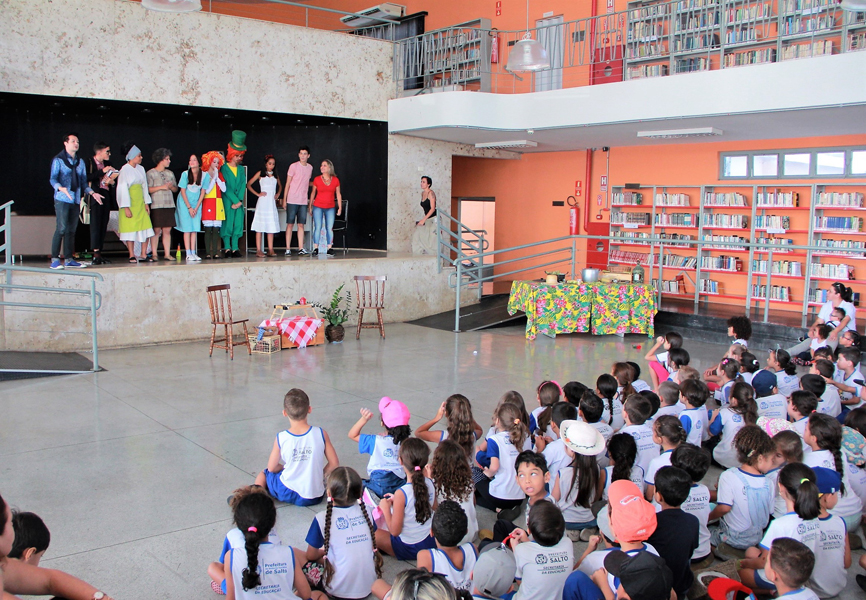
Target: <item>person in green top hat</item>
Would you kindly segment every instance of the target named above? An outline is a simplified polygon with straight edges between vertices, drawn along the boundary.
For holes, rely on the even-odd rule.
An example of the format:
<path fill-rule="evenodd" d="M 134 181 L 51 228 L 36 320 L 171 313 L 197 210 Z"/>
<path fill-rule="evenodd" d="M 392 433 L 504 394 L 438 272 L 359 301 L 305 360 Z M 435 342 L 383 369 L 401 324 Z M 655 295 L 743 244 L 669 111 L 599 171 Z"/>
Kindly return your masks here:
<path fill-rule="evenodd" d="M 226 188 L 222 195 L 225 211 L 225 216 L 220 233 L 224 246 L 224 257 L 242 257 L 238 247 L 238 242 L 243 234 L 243 224 L 244 220 L 243 207 L 247 181 L 241 166 L 247 149 L 245 144 L 246 133 L 235 129 L 231 135 L 231 141 L 228 145 L 226 160 L 220 171 L 226 183 Z"/>

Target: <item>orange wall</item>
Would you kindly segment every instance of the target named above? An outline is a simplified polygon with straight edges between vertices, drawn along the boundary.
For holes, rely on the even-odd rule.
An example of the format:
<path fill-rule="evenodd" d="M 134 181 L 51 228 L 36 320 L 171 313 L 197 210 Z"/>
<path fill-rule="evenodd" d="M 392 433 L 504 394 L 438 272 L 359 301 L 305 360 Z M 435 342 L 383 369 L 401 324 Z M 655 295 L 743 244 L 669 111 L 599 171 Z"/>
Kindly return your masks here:
<path fill-rule="evenodd" d="M 600 191 L 600 177 L 605 174 L 606 164 L 605 152 L 598 150 L 593 153 L 592 176 L 589 187 L 585 181 L 586 151 L 524 154 L 520 160 L 507 160 L 454 157 L 453 162 L 452 196 L 496 196 L 496 245 L 500 249 L 568 235 L 568 207 L 553 207 L 552 201 L 565 199 L 574 192 L 575 180 L 581 180 L 583 194 L 580 198 L 580 234 L 585 233 L 583 222 L 587 197 L 591 199 L 591 221 L 596 223 L 595 216 L 598 211 L 595 200 Z M 845 146 L 866 144 L 866 136 L 839 136 L 833 137 L 756 141 L 620 147 L 611 148 L 609 186 L 620 186 L 627 182 L 645 185 L 703 185 L 732 186 L 734 182 L 719 182 L 719 152 L 743 150 Z M 788 188 L 811 185 L 815 180 L 776 182 L 771 181 L 758 183 Z M 808 211 L 793 215 L 793 228 L 808 228 Z M 732 293 L 745 293 L 745 284 L 741 282 L 729 286 Z M 543 269 L 515 276 L 525 278 L 541 276 Z M 866 267 L 858 267 L 857 278 L 866 280 Z M 796 242 L 805 243 L 807 236 L 792 235 Z M 602 222 L 609 222 L 609 212 L 602 212 Z M 791 280 L 775 281 L 775 285 L 788 285 Z M 749 191 L 749 204 L 753 200 Z"/>

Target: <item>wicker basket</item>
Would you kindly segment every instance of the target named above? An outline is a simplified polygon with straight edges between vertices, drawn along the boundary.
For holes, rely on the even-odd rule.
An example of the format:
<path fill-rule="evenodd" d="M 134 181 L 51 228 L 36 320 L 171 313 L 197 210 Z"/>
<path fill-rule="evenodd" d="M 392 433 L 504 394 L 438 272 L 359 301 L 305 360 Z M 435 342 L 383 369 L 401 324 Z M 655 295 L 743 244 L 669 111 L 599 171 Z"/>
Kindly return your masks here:
<path fill-rule="evenodd" d="M 278 352 L 281 350 L 281 341 L 279 335 L 264 335 L 261 340 L 257 340 L 257 335 L 251 335 L 249 336 L 250 347 L 253 354 L 270 354 Z"/>

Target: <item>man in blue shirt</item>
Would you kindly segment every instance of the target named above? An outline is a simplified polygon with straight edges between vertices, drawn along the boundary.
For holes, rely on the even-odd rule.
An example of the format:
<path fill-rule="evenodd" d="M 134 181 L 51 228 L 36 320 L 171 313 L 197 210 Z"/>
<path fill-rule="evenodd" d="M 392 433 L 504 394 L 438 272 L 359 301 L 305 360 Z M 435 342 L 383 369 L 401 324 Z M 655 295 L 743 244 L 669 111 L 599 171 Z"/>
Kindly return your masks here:
<path fill-rule="evenodd" d="M 51 269 L 80 268 L 86 266 L 74 260 L 74 239 L 79 217 L 79 208 L 83 192 L 90 194 L 100 202 L 103 198 L 101 194 L 93 192 L 87 182 L 86 162 L 76 155 L 80 146 L 77 134 L 67 134 L 64 139 L 64 150 L 54 157 L 51 167 L 50 183 L 54 189 L 54 201 L 56 217 L 56 228 L 52 242 Z M 61 240 L 66 261 L 65 265 L 60 259 Z"/>

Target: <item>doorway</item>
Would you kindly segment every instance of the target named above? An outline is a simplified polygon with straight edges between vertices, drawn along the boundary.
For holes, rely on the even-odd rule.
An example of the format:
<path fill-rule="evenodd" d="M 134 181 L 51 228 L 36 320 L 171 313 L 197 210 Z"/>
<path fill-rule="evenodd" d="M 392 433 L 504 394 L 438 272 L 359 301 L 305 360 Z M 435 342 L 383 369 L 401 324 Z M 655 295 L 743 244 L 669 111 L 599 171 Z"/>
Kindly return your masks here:
<path fill-rule="evenodd" d="M 535 74 L 535 92 L 562 89 L 564 59 L 565 53 L 565 34 L 564 17 L 559 16 L 536 20 L 537 38 L 547 52 L 550 60 L 551 69 L 540 71 Z"/>
<path fill-rule="evenodd" d="M 486 247 L 486 252 L 495 250 L 495 197 L 458 197 L 458 220 L 468 228 L 479 233 L 479 237 L 483 237 Z M 481 274 L 486 277 L 493 275 L 493 267 L 494 257 L 486 257 L 482 260 L 485 264 Z M 493 294 L 493 281 L 483 283 L 482 294 Z M 478 253 L 470 249 L 465 249 L 466 255 L 472 255 Z M 464 237 L 471 237 L 464 233 Z"/>

